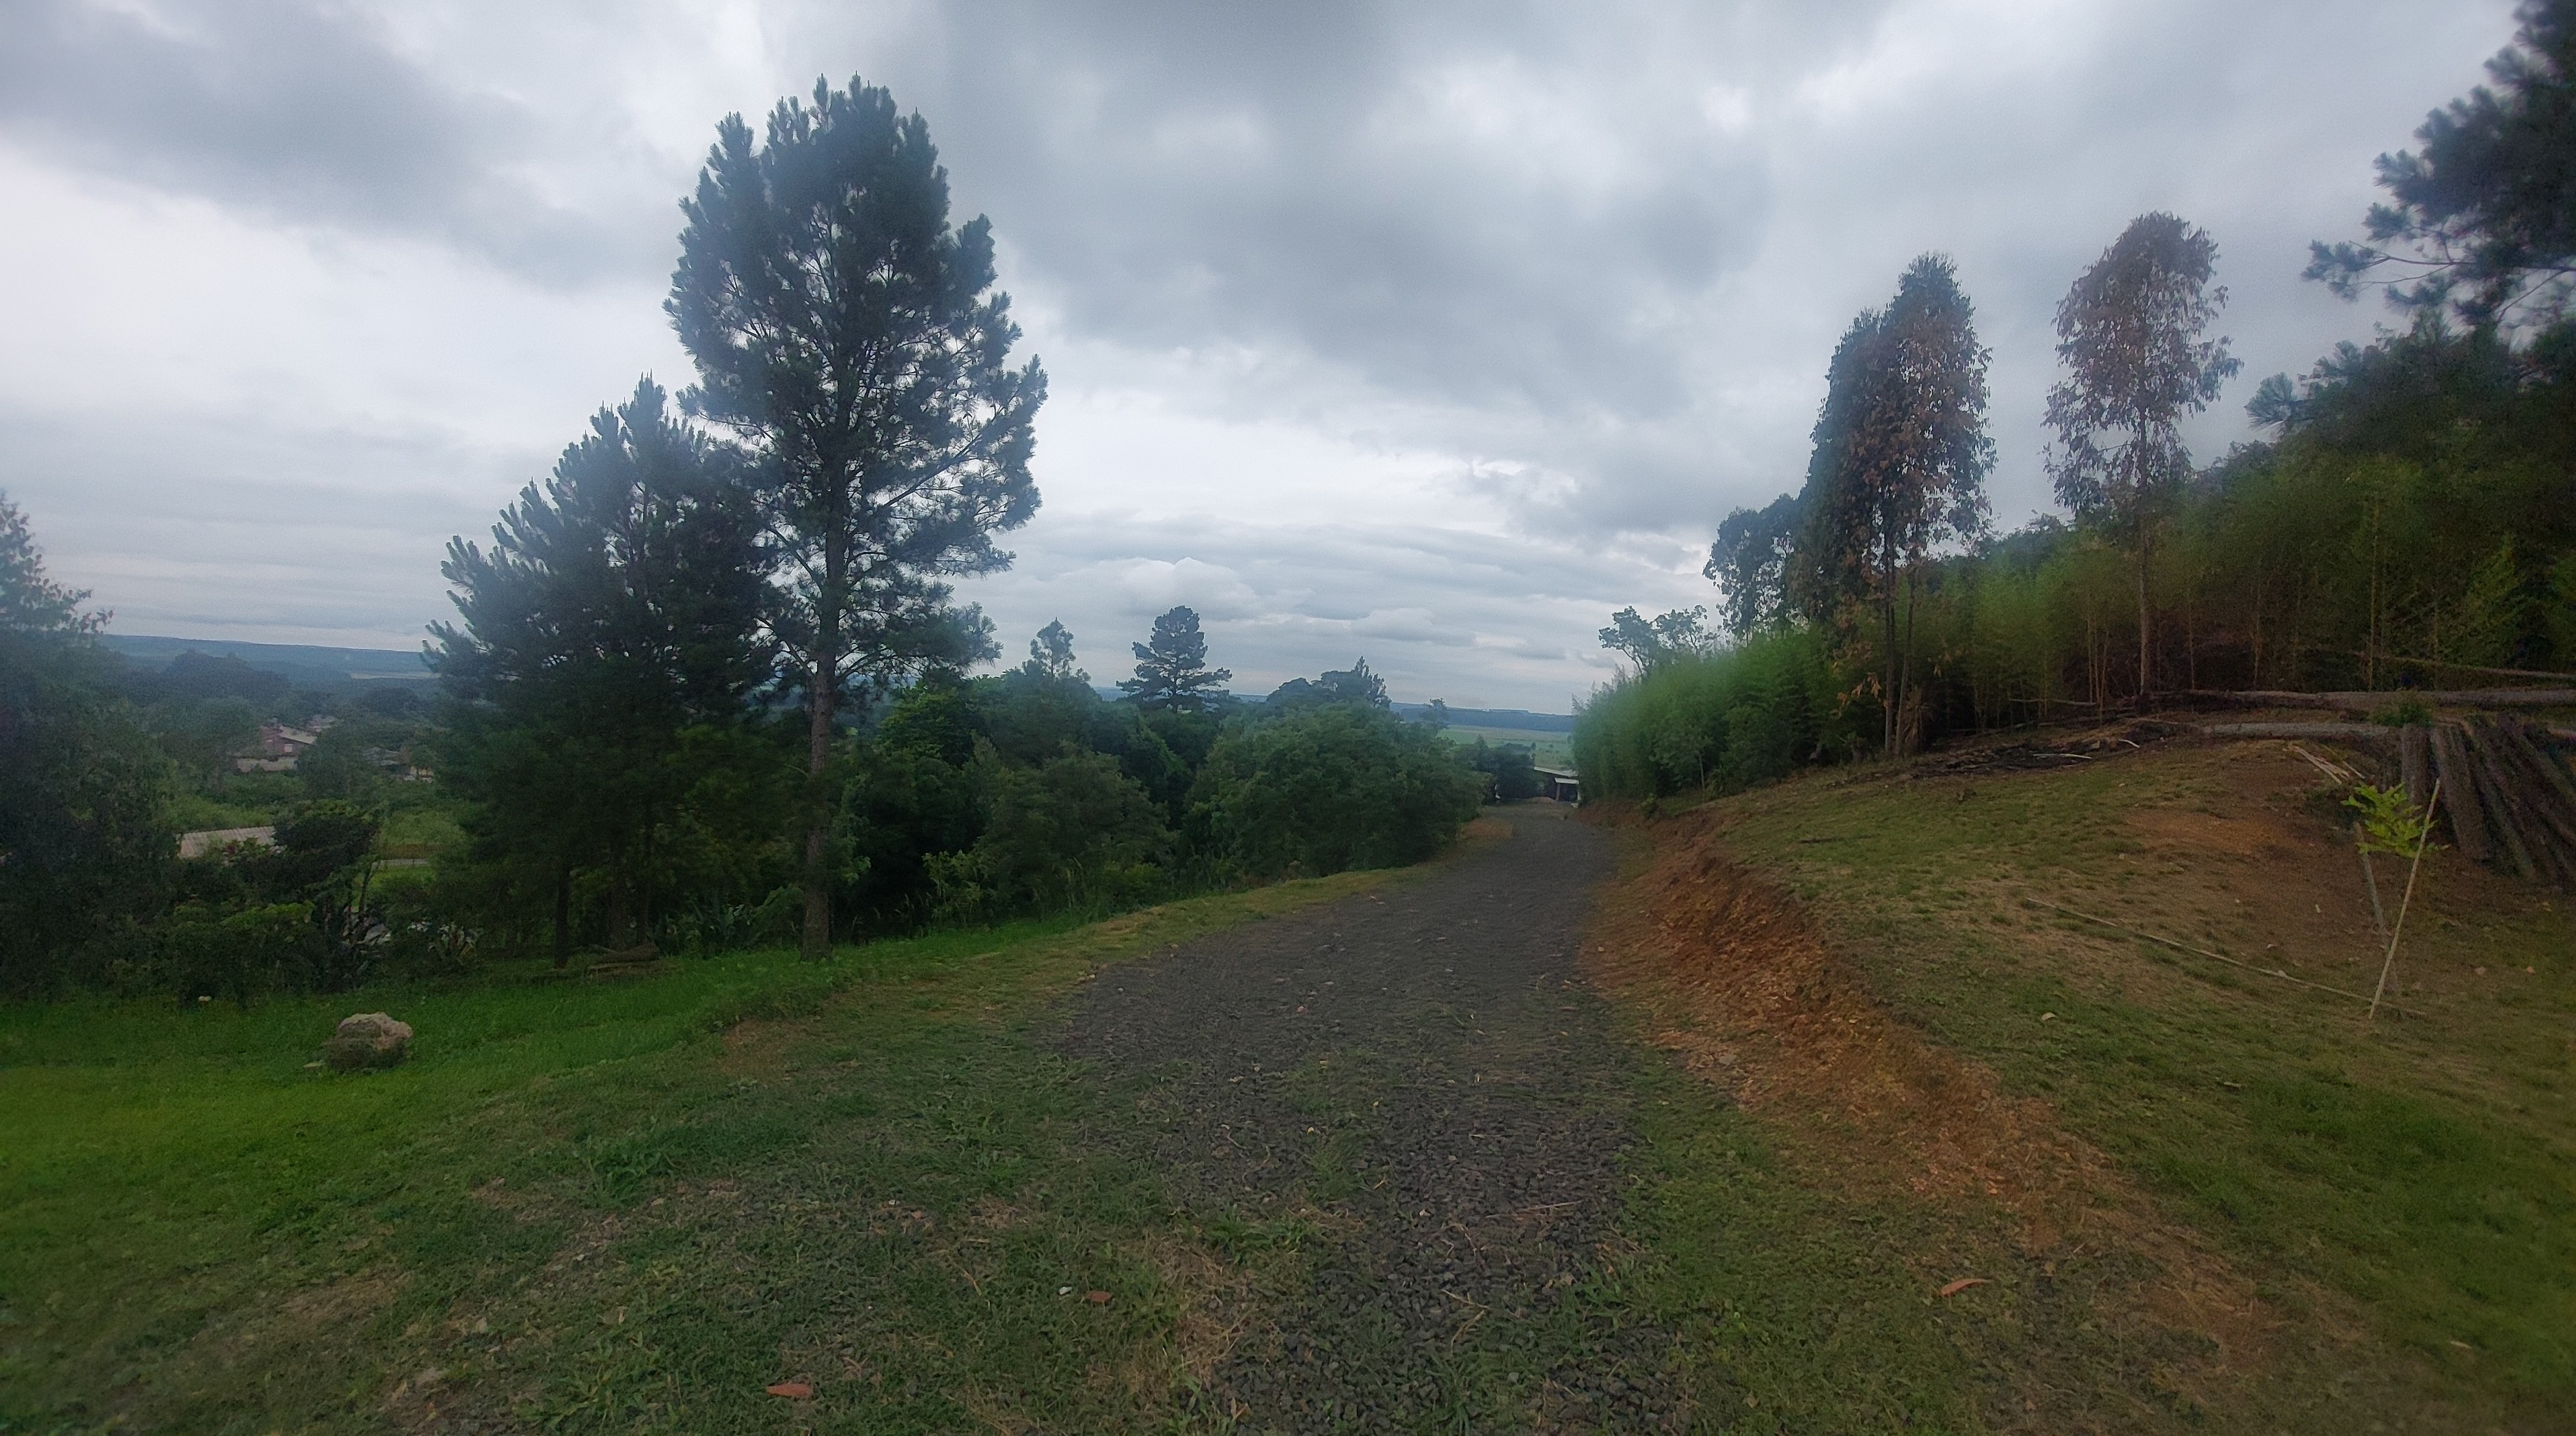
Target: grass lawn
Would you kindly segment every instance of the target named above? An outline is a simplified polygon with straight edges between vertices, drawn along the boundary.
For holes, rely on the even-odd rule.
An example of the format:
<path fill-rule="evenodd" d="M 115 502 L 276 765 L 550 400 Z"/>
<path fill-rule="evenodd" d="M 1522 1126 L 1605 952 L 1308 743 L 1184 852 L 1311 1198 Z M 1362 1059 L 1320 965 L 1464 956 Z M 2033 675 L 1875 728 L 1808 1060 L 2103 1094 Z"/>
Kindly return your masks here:
<path fill-rule="evenodd" d="M 386 989 L 253 1008 L 76 1004 L 0 1012 L 0 1431 L 369 1429 L 422 1422 L 469 1386 L 491 1415 L 570 1429 L 768 1430 L 794 1402 L 760 1393 L 791 1378 L 837 1389 L 858 1430 L 970 1429 L 986 1405 L 1064 1429 L 1110 1429 L 1166 1414 L 1188 1345 L 1173 1334 L 1207 1264 L 1164 1219 L 1150 1174 L 1060 1147 L 1077 1089 L 1021 1028 L 1103 962 L 1403 876 L 1356 874 L 1174 904 L 1088 927 L 1040 924 L 876 944 L 814 966 L 775 952 L 683 961 L 645 978 L 556 980 L 530 969 L 454 991 Z M 388 1008 L 419 1029 L 415 1059 L 388 1073 L 334 1078 L 304 1065 L 340 1014 Z"/>
<path fill-rule="evenodd" d="M 2268 1308 L 2291 1327 L 2354 1310 L 2365 1328 L 2346 1356 L 2401 1366 L 2420 1429 L 2562 1430 L 2576 1400 L 2576 932 L 2560 897 L 2437 853 L 2428 863 L 2397 966 L 2400 1014 L 2365 1023 L 2361 1004 L 2028 904 L 2035 898 L 2325 986 L 2369 992 L 2380 955 L 2357 861 L 2310 769 L 2276 745 L 2167 749 L 2052 773 L 1913 779 L 1902 773 L 1812 775 L 1704 809 L 1723 851 L 1800 898 L 1879 1004 L 1938 1043 L 1991 1069 L 2009 1094 L 2044 1099 L 2067 1130 L 2108 1155 L 2172 1214 L 2242 1265 Z M 2392 912 L 2403 875 L 2381 872 Z"/>
<path fill-rule="evenodd" d="M 683 961 L 622 981 L 508 970 L 461 989 L 388 989 L 253 1008 L 81 1003 L 0 1013 L 0 1432 L 549 1429 L 571 1431 L 1232 1431 L 1202 1381 L 1231 1344 L 1297 1299 L 1336 1173 L 1320 1164 L 1307 1203 L 1186 1213 L 1128 1143 L 1085 1140 L 1135 1122 L 1142 1093 L 1097 1080 L 1049 1041 L 1056 1004 L 1101 967 L 1217 929 L 1412 880 L 1408 873 L 1366 873 L 1183 902 L 1093 925 L 1037 924 L 876 944 L 813 967 L 774 951 Z M 1583 1302 L 1674 1336 L 1669 1359 L 1698 1404 L 1741 1431 L 1975 1430 L 1965 1370 L 1906 1269 L 1842 1203 L 1802 1187 L 1743 1113 L 1641 1047 L 1609 1079 L 1631 1084 L 1642 1140 L 1629 1154 L 1625 1230 Z M 1462 1327 L 1457 1410 L 1511 1411 L 1550 1333 Z M 340 1014 L 389 1009 L 420 1029 L 415 1059 L 388 1073 L 333 1078 L 303 1065 Z"/>

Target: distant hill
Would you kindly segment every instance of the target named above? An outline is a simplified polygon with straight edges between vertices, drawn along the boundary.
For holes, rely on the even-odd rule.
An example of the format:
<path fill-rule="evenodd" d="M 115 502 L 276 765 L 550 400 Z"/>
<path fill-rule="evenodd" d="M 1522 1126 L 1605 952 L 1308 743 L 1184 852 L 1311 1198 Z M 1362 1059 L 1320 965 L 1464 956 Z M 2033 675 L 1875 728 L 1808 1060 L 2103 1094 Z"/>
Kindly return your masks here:
<path fill-rule="evenodd" d="M 372 684 L 430 684 L 436 680 L 419 651 L 382 650 L 103 633 L 101 643 L 141 667 L 160 669 L 186 652 L 213 658 L 235 657 L 253 668 L 281 674 L 296 688 L 314 691 L 342 691 Z M 1516 709 L 1451 708 L 1447 711 L 1451 726 L 1547 733 L 1571 733 L 1575 721 L 1572 715 L 1539 713 Z M 1427 703 L 1392 703 L 1395 713 L 1416 719 L 1429 711 Z M 1113 701 L 1125 695 L 1113 686 L 1101 685 L 1095 690 Z M 1239 702 L 1260 703 L 1261 695 L 1235 695 Z"/>
<path fill-rule="evenodd" d="M 1572 732 L 1575 720 L 1572 715 L 1535 713 L 1516 709 L 1478 709 L 1453 707 L 1447 710 L 1449 723 L 1454 727 L 1499 729 L 1532 732 Z M 1429 704 L 1397 702 L 1390 705 L 1394 712 L 1405 717 L 1418 718 L 1429 712 Z M 1112 685 L 1094 685 L 1094 690 L 1107 700 L 1117 701 L 1126 696 Z M 1231 694 L 1238 703 L 1253 705 L 1261 704 L 1266 694 Z"/>
<path fill-rule="evenodd" d="M 296 688 L 315 691 L 340 691 L 374 684 L 426 685 L 436 680 L 418 651 L 360 649 L 111 633 L 100 635 L 101 644 L 141 668 L 160 669 L 187 652 L 214 658 L 234 657 L 253 668 L 282 675 Z"/>
<path fill-rule="evenodd" d="M 1456 727 L 1505 729 L 1539 732 L 1571 732 L 1576 721 L 1572 715 L 1548 714 L 1515 709 L 1481 709 L 1450 707 L 1447 711 L 1449 724 Z M 1428 711 L 1428 704 L 1393 703 L 1395 713 L 1417 718 Z"/>

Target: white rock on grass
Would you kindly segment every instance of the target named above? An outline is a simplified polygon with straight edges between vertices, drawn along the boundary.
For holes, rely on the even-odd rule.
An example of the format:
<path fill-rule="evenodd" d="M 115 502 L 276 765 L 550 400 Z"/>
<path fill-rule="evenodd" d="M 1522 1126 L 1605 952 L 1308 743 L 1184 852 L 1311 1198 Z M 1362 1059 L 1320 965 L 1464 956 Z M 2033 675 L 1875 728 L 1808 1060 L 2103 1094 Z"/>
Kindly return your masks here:
<path fill-rule="evenodd" d="M 351 1015 L 339 1023 L 334 1037 L 323 1045 L 323 1061 L 335 1071 L 345 1072 L 395 1066 L 406 1059 L 414 1029 L 382 1012 Z"/>

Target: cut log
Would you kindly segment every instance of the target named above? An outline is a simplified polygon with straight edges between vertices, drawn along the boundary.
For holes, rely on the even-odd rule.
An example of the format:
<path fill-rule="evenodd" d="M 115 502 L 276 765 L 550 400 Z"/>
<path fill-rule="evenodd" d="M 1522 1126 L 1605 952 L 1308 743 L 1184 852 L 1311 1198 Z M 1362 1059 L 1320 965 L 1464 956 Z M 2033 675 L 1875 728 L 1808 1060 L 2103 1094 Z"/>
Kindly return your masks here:
<path fill-rule="evenodd" d="M 2409 803 L 2420 812 L 2430 801 L 2431 778 L 2430 774 L 2429 729 L 2420 726 L 2411 725 L 2399 730 L 2402 783 Z"/>
<path fill-rule="evenodd" d="M 2487 727 L 2483 735 L 2489 750 L 2513 789 L 2512 796 L 2526 823 L 2524 837 L 2543 867 L 2553 869 L 2552 880 L 2563 885 L 2576 881 L 2576 786 L 2513 724 L 2498 724 Z"/>
<path fill-rule="evenodd" d="M 2385 748 L 2395 740 L 2396 730 L 2378 724 L 2335 722 L 2250 722 L 2202 725 L 2200 732 L 2211 737 L 2250 739 L 2304 739 L 2353 743 Z"/>
<path fill-rule="evenodd" d="M 2566 768 L 2541 749 L 2531 736 L 2531 730 L 2521 725 L 2500 725 L 2515 749 L 2534 770 L 2545 779 L 2572 812 L 2576 812 L 2576 780 L 2572 780 Z"/>
<path fill-rule="evenodd" d="M 2373 712 L 2410 697 L 2436 707 L 2478 709 L 2537 707 L 2576 707 L 2576 689 L 2491 689 L 2483 690 L 2418 690 L 2299 692 L 2273 690 L 2197 691 L 2188 696 L 2256 707 L 2322 708 L 2353 712 Z"/>
<path fill-rule="evenodd" d="M 2493 854 L 2461 730 L 2454 725 L 2444 724 L 2432 730 L 2430 743 L 2442 796 L 2446 801 L 2455 842 L 2463 856 L 2474 862 L 2486 862 Z"/>
<path fill-rule="evenodd" d="M 2511 789 L 2495 760 L 2483 732 L 2468 729 L 2466 744 L 2470 766 L 2479 783 L 2489 825 L 2496 832 L 2519 874 L 2526 880 L 2537 880 L 2539 876 L 2533 857 L 2520 829 Z"/>

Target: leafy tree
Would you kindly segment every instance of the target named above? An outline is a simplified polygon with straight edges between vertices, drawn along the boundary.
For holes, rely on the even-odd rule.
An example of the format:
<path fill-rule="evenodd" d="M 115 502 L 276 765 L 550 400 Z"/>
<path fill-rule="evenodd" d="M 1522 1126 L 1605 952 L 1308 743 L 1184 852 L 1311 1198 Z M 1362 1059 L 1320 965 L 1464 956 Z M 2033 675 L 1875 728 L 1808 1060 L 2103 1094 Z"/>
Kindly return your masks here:
<path fill-rule="evenodd" d="M 1702 575 L 1720 586 L 1720 623 L 1739 640 L 1791 617 L 1789 579 L 1801 518 L 1798 497 L 1784 493 L 1762 509 L 1737 508 L 1721 523 Z"/>
<path fill-rule="evenodd" d="M 1704 654 L 1716 645 L 1704 625 L 1706 610 L 1701 607 L 1668 611 L 1648 620 L 1632 606 L 1613 615 L 1612 625 L 1599 630 L 1598 637 L 1602 647 L 1626 656 L 1641 673 L 1675 661 Z"/>
<path fill-rule="evenodd" d="M 1280 686 L 1264 701 L 1267 708 L 1283 711 L 1329 704 L 1348 704 L 1383 710 L 1391 709 L 1383 680 L 1372 671 L 1364 658 L 1359 658 L 1351 670 L 1326 671 L 1316 680 L 1294 678 Z"/>
<path fill-rule="evenodd" d="M 233 770 L 235 757 L 259 739 L 259 712 L 247 698 L 225 697 L 205 701 L 164 705 L 153 715 L 151 724 L 163 747 L 184 773 L 201 788 L 218 788 Z"/>
<path fill-rule="evenodd" d="M 2313 243 L 2307 274 L 2349 299 L 2367 284 L 2382 284 L 2392 304 L 2420 312 L 2452 311 L 2473 327 L 2524 322 L 2546 326 L 2563 316 L 2576 289 L 2576 73 L 2576 0 L 2526 0 L 2513 44 L 2488 61 L 2492 82 L 2432 113 L 2415 133 L 2423 149 L 2378 157 L 2378 182 L 2394 202 L 2373 204 L 2364 220 L 2369 243 Z"/>
<path fill-rule="evenodd" d="M 1029 657 L 1020 670 L 1034 679 L 1057 683 L 1089 684 L 1089 675 L 1078 667 L 1073 649 L 1074 637 L 1059 620 L 1052 620 L 1031 640 Z"/>
<path fill-rule="evenodd" d="M 1189 828 L 1202 850 L 1227 869 L 1258 877 L 1291 872 L 1313 875 L 1420 861 L 1449 842 L 1480 805 L 1485 781 L 1462 762 L 1448 743 L 1423 725 L 1403 722 L 1385 710 L 1356 703 L 1320 705 L 1230 728 L 1216 744 L 1193 786 Z"/>
<path fill-rule="evenodd" d="M 2098 522 L 2122 535 L 2134 558 L 2138 631 L 2138 693 L 2142 702 L 2154 691 L 2154 643 L 2149 585 L 2155 533 L 2192 469 L 2179 422 L 2207 406 L 2242 365 L 2227 353 L 2228 340 L 2202 337 L 2225 303 L 2226 289 L 2211 287 L 2218 247 L 2210 236 L 2170 213 L 2141 215 L 2072 286 L 2057 311 L 2058 355 L 2070 372 L 2047 396 L 2047 418 L 2058 439 L 2049 462 L 2057 498 L 2080 517 Z"/>
<path fill-rule="evenodd" d="M 993 571 L 1010 562 L 991 536 L 1027 521 L 1038 500 L 1028 466 L 1045 380 L 1035 360 L 1015 371 L 1006 362 L 1019 332 L 994 284 L 993 241 L 985 218 L 951 229 L 946 176 L 919 115 L 899 116 L 889 92 L 854 81 L 841 92 L 818 80 L 809 108 L 790 98 L 776 106 L 760 143 L 738 114 L 723 121 L 692 198 L 668 310 L 701 375 L 692 410 L 738 435 L 762 465 L 781 576 L 771 621 L 794 657 L 808 722 L 803 953 L 819 959 L 831 944 L 829 839 L 833 818 L 824 797 L 838 721 L 855 687 L 941 663 L 961 666 L 989 653 L 986 624 L 951 608 L 948 577 Z"/>
<path fill-rule="evenodd" d="M 1532 745 L 1509 743 L 1490 745 L 1480 736 L 1463 754 L 1470 768 L 1487 776 L 1490 786 L 1489 796 L 1496 802 L 1511 803 L 1538 796 L 1543 786 L 1535 768 L 1534 751 Z"/>
<path fill-rule="evenodd" d="M 1207 667 L 1207 644 L 1197 613 L 1188 606 L 1176 606 L 1155 619 L 1149 641 L 1130 645 L 1136 661 L 1133 679 L 1121 680 L 1118 686 L 1144 708 L 1197 712 L 1205 710 L 1213 699 L 1221 699 L 1233 675 L 1230 670 Z"/>
<path fill-rule="evenodd" d="M 1069 753 L 1033 767 L 1009 767 L 987 760 L 988 817 L 971 851 L 931 861 L 949 910 L 986 915 L 1003 912 L 1065 910 L 1092 904 L 1137 901 L 1163 882 L 1162 865 L 1171 855 L 1172 834 L 1152 797 L 1105 753 Z"/>
<path fill-rule="evenodd" d="M 68 589 L 49 578 L 23 512 L 0 489 L 0 632 L 30 637 L 63 639 L 95 635 L 110 616 L 104 611 L 83 613 L 80 606 L 90 597 L 89 591 Z"/>
<path fill-rule="evenodd" d="M 953 684 L 926 681 L 909 686 L 855 756 L 842 799 L 837 848 L 847 858 L 837 876 L 848 911 L 871 930 L 889 931 L 912 927 L 932 917 L 937 895 L 930 859 L 971 849 L 981 831 L 980 774 L 974 769 L 978 719 L 965 691 Z"/>
<path fill-rule="evenodd" d="M 543 872 L 553 887 L 556 958 L 569 954 L 575 875 L 595 871 L 605 889 L 610 941 L 626 944 L 651 931 L 666 838 L 702 774 L 710 749 L 690 736 L 738 727 L 749 719 L 748 696 L 769 670 L 759 623 L 764 596 L 757 516 L 730 456 L 666 411 L 664 392 L 645 380 L 626 404 L 597 414 L 590 435 L 567 448 L 543 488 L 530 483 L 494 528 L 492 549 L 453 539 L 443 569 L 464 625 L 433 624 L 435 667 L 458 705 L 441 775 L 477 805 L 469 826 L 481 849 Z"/>
<path fill-rule="evenodd" d="M 0 493 L 0 992 L 36 993 L 78 976 L 69 967 L 83 947 L 153 913 L 162 902 L 175 836 L 169 815 L 174 786 L 171 764 L 108 684 L 109 670 L 93 638 L 107 615 L 80 611 L 88 595 L 50 580 L 23 514 Z"/>

